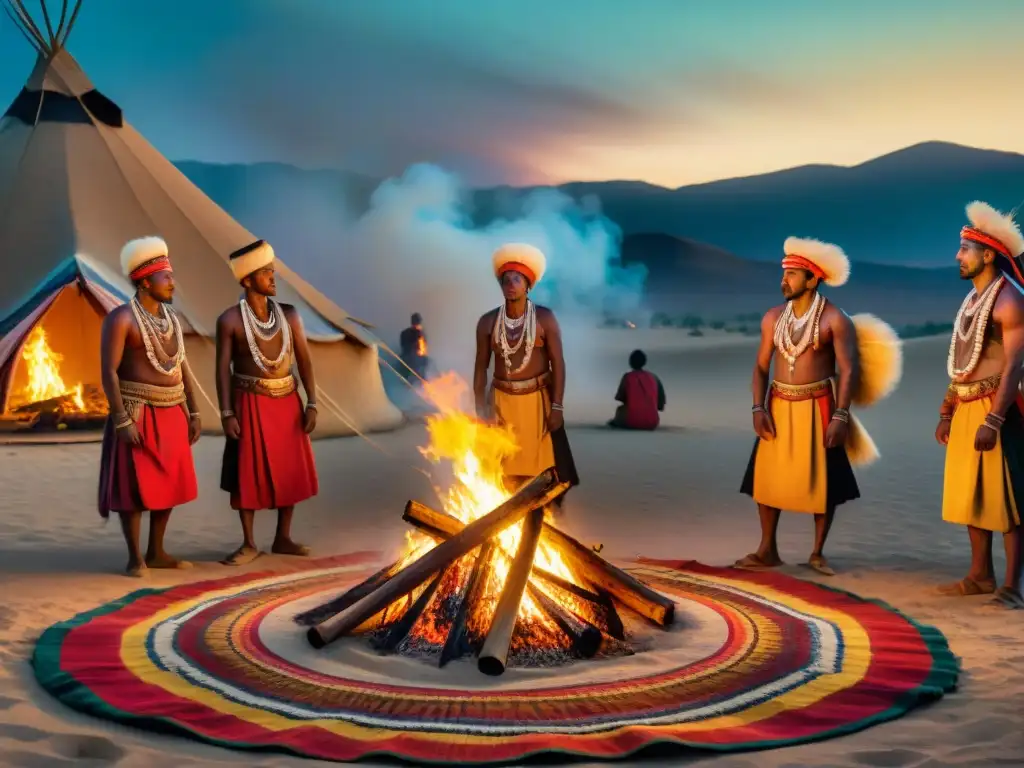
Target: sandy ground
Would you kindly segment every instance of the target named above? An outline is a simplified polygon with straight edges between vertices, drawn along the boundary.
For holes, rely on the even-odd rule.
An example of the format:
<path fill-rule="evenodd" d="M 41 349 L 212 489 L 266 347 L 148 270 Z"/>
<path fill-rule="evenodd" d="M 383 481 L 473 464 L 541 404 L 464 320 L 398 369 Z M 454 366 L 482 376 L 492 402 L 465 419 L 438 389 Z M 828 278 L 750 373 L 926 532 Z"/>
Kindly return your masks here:
<path fill-rule="evenodd" d="M 829 583 L 887 602 L 944 631 L 965 667 L 961 691 L 904 718 L 850 736 L 816 744 L 736 756 L 678 758 L 665 764 L 766 767 L 827 766 L 968 766 L 1024 764 L 1024 612 L 1008 613 L 983 606 L 984 599 L 942 599 L 932 593 L 933 584 L 962 576 L 968 561 L 966 533 L 940 520 L 942 451 L 932 438 L 937 406 L 944 390 L 945 338 L 908 342 L 903 386 L 890 400 L 860 415 L 884 454 L 882 462 L 859 473 L 863 499 L 840 510 L 827 551 L 840 574 Z M 582 408 L 567 400 L 570 434 L 583 482 L 567 505 L 566 526 L 584 541 L 605 543 L 605 555 L 696 558 L 712 564 L 728 564 L 757 545 L 755 508 L 737 489 L 751 449 L 748 384 L 754 341 L 733 339 L 723 345 L 649 338 L 650 368 L 662 377 L 669 395 L 666 430 L 637 436 L 598 427 L 611 413 L 610 399 L 629 349 L 645 338 L 638 333 L 610 336 L 605 348 L 608 398 L 598 409 L 598 391 L 590 392 Z M 35 640 L 45 627 L 139 587 L 117 574 L 125 559 L 117 526 L 102 524 L 93 505 L 99 449 L 97 445 L 0 447 L 0 581 L 0 765 L 31 766 L 89 765 L 148 766 L 249 765 L 254 766 L 313 765 L 312 761 L 236 753 L 175 738 L 151 735 L 78 715 L 52 701 L 35 683 L 28 663 Z M 413 425 L 399 432 L 373 437 L 375 446 L 357 438 L 316 442 L 322 485 L 320 497 L 302 507 L 295 527 L 298 539 L 317 544 L 317 555 L 400 544 L 405 529 L 400 514 L 408 497 L 432 498 L 416 448 L 423 440 L 422 427 Z M 153 586 L 214 577 L 227 572 L 215 562 L 238 542 L 236 520 L 218 486 L 221 439 L 204 437 L 196 449 L 201 499 L 175 513 L 168 538 L 170 550 L 199 564 L 189 574 L 154 574 Z M 781 525 L 782 555 L 791 564 L 804 560 L 811 544 L 809 519 L 788 515 Z M 274 518 L 267 512 L 257 521 L 262 545 L 269 547 Z M 276 561 L 269 555 L 248 568 L 265 569 Z M 806 577 L 805 570 L 791 565 L 791 572 Z"/>

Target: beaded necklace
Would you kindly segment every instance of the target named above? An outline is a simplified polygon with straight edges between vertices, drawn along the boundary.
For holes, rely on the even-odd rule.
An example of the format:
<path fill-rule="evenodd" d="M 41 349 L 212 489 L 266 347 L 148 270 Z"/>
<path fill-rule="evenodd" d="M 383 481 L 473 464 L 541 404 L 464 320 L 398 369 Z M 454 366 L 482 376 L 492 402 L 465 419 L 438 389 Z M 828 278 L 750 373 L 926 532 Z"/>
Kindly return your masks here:
<path fill-rule="evenodd" d="M 980 294 L 974 289 L 966 296 L 956 316 L 947 361 L 947 373 L 951 379 L 961 379 L 971 374 L 977 366 L 980 360 L 990 316 L 999 293 L 1005 282 L 1005 277 L 1001 276 L 989 284 Z M 971 356 L 966 366 L 959 369 L 956 365 L 957 338 L 967 343 L 972 343 Z M 963 327 L 966 319 L 966 329 Z"/>
<path fill-rule="evenodd" d="M 797 359 L 813 344 L 814 348 L 818 347 L 820 328 L 820 319 L 825 303 L 821 295 L 816 293 L 813 301 L 807 312 L 800 318 L 795 318 L 792 301 L 787 302 L 786 307 L 776 323 L 773 340 L 776 348 L 788 364 L 790 375 L 794 372 Z M 794 343 L 794 335 L 799 336 L 799 341 Z M 804 329 L 810 322 L 810 328 Z"/>
<path fill-rule="evenodd" d="M 494 327 L 493 336 L 496 344 L 502 353 L 506 371 L 510 375 L 518 374 L 526 368 L 532 356 L 536 340 L 536 316 L 535 305 L 528 298 L 526 310 L 520 318 L 508 318 L 505 303 L 499 308 L 497 320 Z M 525 352 L 522 362 L 514 371 L 512 368 L 512 356 L 518 353 L 525 343 Z M 510 343 L 509 338 L 519 327 L 523 327 L 515 343 Z"/>
<path fill-rule="evenodd" d="M 239 304 L 245 333 L 251 356 L 257 366 L 266 374 L 278 371 L 285 366 L 286 358 L 290 355 L 292 342 L 289 326 L 280 305 L 268 298 L 268 320 L 262 321 L 257 317 L 244 296 Z M 264 341 L 268 342 L 274 339 L 278 334 L 282 335 L 281 351 L 277 358 L 272 360 L 263 353 L 256 340 L 257 336 Z"/>
<path fill-rule="evenodd" d="M 156 318 L 146 310 L 135 295 L 130 302 L 131 310 L 140 331 L 148 360 L 155 371 L 169 377 L 177 375 L 185 357 L 185 350 L 181 326 L 175 314 L 164 304 L 160 305 L 161 318 Z M 164 347 L 165 343 L 169 341 L 172 335 L 176 338 L 177 348 L 174 356 L 169 355 Z M 163 361 L 157 355 L 158 350 Z M 161 329 L 166 327 L 166 333 Z"/>

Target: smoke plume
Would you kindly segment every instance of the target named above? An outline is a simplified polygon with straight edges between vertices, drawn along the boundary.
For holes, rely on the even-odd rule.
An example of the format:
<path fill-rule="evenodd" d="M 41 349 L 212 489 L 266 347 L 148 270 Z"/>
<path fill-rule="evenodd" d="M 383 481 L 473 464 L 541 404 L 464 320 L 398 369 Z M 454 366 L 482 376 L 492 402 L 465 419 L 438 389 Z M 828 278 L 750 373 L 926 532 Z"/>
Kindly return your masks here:
<path fill-rule="evenodd" d="M 595 199 L 577 203 L 559 191 L 546 189 L 503 201 L 502 216 L 480 227 L 473 223 L 470 195 L 456 177 L 433 165 L 411 166 L 402 176 L 385 181 L 371 194 L 368 209 L 357 215 L 320 189 L 254 196 L 263 199 L 262 210 L 248 212 L 282 256 L 348 312 L 373 324 L 382 340 L 398 352 L 398 337 L 413 312 L 421 313 L 435 370 L 452 370 L 471 380 L 478 317 L 502 303 L 502 296 L 492 272 L 491 255 L 504 242 L 527 242 L 547 254 L 547 272 L 531 293 L 535 301 L 555 310 L 563 333 L 567 368 L 566 419 L 597 406 L 609 416 L 618 376 L 603 355 L 600 327 L 608 316 L 627 317 L 645 325 L 642 294 L 645 271 L 639 267 L 623 268 L 619 262 L 620 230 L 602 214 Z"/>

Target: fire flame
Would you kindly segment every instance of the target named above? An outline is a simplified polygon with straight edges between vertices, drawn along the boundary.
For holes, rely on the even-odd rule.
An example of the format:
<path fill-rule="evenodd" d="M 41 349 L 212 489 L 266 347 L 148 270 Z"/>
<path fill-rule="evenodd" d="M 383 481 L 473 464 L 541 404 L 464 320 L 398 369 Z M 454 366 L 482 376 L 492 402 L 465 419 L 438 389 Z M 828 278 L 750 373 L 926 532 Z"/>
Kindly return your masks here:
<path fill-rule="evenodd" d="M 428 349 L 426 340 L 424 335 L 421 334 L 418 339 L 417 346 L 417 357 L 426 357 L 428 353 Z"/>
<path fill-rule="evenodd" d="M 21 358 L 27 364 L 28 382 L 22 393 L 22 399 L 28 404 L 65 396 L 71 398 L 68 407 L 78 411 L 85 411 L 85 405 L 83 398 L 83 386 L 80 382 L 73 387 L 67 387 L 60 375 L 59 363 L 64 357 L 51 349 L 48 343 L 45 332 L 41 326 L 37 325 L 30 334 L 22 349 Z"/>
<path fill-rule="evenodd" d="M 427 418 L 429 444 L 420 452 L 433 463 L 448 462 L 454 479 L 446 492 L 440 493 L 444 511 L 467 524 L 497 508 L 512 495 L 513 490 L 506 485 L 501 463 L 518 449 L 513 431 L 509 427 L 482 422 L 462 407 L 469 392 L 469 386 L 455 374 L 449 373 L 424 383 L 423 394 L 440 412 Z M 485 589 L 483 603 L 495 604 L 500 595 L 523 533 L 524 521 L 504 529 L 498 536 L 498 552 Z M 558 552 L 541 540 L 536 551 L 534 564 L 574 583 L 579 583 Z M 519 619 L 548 626 L 548 620 L 528 594 L 524 594 L 520 607 Z M 409 548 L 420 555 L 433 547 L 434 541 L 420 534 L 409 536 Z"/>

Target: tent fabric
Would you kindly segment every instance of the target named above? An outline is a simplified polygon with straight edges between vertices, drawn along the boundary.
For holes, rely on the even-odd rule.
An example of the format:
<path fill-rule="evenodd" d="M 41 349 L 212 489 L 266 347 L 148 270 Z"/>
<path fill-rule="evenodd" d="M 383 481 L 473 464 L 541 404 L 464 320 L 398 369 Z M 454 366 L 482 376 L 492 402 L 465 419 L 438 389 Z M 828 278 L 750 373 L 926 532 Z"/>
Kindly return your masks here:
<path fill-rule="evenodd" d="M 98 119 L 92 108 L 101 96 L 67 50 L 60 48 L 51 56 L 40 56 L 19 100 L 42 105 L 27 123 L 25 107 L 11 108 L 0 121 L 0 266 L 6 278 L 0 282 L 0 334 L 12 333 L 58 287 L 77 280 L 105 312 L 128 299 L 133 289 L 120 272 L 119 253 L 123 244 L 132 238 L 156 234 L 167 240 L 177 287 L 175 306 L 189 335 L 187 345 L 193 369 L 207 371 L 199 382 L 214 400 L 213 345 L 217 316 L 240 299 L 240 289 L 231 272 L 227 254 L 257 239 L 201 191 L 124 120 L 118 128 Z M 294 305 L 303 320 L 321 387 L 351 418 L 359 432 L 394 428 L 403 422 L 402 414 L 386 397 L 378 363 L 378 339 L 277 259 L 279 300 Z M 93 118 L 88 121 L 57 119 L 66 107 L 46 107 L 63 99 L 73 98 Z M 352 426 L 326 426 L 333 421 L 321 408 L 321 434 L 351 434 Z M 208 426 L 220 425 L 217 409 L 203 416 Z"/>

